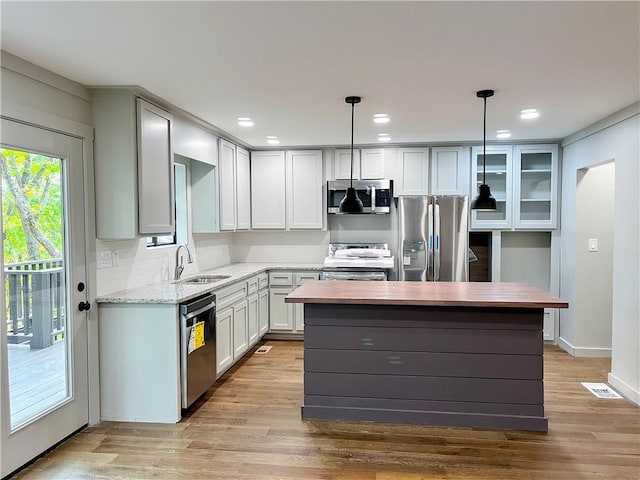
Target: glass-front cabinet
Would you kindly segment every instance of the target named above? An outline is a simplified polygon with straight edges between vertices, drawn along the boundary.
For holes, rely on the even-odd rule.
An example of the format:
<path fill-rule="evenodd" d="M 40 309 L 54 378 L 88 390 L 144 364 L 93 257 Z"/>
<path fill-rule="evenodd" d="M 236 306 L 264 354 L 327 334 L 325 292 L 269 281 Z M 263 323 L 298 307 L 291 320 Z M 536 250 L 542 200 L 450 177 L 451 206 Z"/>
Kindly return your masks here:
<path fill-rule="evenodd" d="M 514 227 L 524 229 L 536 229 L 547 228 L 552 229 L 557 227 L 557 193 L 558 171 L 558 145 L 518 145 L 514 147 L 514 165 L 516 174 L 514 186 L 514 196 L 516 203 L 515 208 Z"/>
<path fill-rule="evenodd" d="M 513 229 L 550 230 L 558 227 L 558 210 L 557 206 L 559 161 L 558 160 L 558 144 L 532 144 L 530 145 L 496 145 L 486 146 L 486 169 L 485 178 L 497 203 L 497 211 L 480 211 L 472 210 L 471 219 L 471 228 L 478 230 L 502 230 Z M 472 199 L 478 195 L 478 186 L 483 183 L 483 146 L 472 147 Z"/>
<path fill-rule="evenodd" d="M 507 229 L 512 227 L 512 159 L 513 147 L 509 145 L 492 145 L 486 147 L 486 167 L 484 163 L 483 146 L 472 147 L 472 179 L 471 198 L 475 198 L 478 194 L 478 188 L 483 182 L 483 175 L 497 203 L 497 211 L 482 211 L 472 210 L 471 221 L 471 229 Z"/>

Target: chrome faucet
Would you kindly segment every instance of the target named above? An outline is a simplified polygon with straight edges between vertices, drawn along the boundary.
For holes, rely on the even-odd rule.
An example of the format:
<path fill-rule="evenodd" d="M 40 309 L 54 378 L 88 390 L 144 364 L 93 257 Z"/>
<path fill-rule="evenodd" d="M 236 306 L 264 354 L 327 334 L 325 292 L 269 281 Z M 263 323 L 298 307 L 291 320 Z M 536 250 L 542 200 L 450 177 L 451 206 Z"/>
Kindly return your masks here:
<path fill-rule="evenodd" d="M 179 256 L 180 249 L 183 248 L 187 251 L 188 257 L 188 263 L 194 263 L 192 258 L 191 253 L 186 244 L 178 244 L 176 251 L 176 263 L 174 275 L 174 280 L 179 280 L 182 273 L 184 269 L 184 260 L 183 256 Z"/>

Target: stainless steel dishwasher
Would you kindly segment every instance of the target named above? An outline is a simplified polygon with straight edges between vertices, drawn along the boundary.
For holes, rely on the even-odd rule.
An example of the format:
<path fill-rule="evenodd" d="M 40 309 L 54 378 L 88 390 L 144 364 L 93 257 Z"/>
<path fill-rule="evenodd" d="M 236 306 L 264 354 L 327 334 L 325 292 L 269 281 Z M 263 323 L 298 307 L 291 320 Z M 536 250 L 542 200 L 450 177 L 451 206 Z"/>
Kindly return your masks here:
<path fill-rule="evenodd" d="M 216 354 L 216 316 L 215 295 L 209 294 L 189 301 L 180 305 L 181 357 L 181 378 L 182 408 L 187 408 L 215 382 L 217 365 Z"/>

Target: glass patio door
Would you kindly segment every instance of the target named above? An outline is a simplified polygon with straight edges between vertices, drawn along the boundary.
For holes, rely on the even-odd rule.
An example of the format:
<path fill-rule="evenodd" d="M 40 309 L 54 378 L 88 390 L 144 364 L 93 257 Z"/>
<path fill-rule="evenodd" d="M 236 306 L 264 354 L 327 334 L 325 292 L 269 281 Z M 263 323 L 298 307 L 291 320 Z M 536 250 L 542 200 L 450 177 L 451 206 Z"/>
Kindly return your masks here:
<path fill-rule="evenodd" d="M 47 130 L 3 119 L 1 126 L 2 218 L 3 248 L 2 307 L 3 331 L 1 336 L 0 365 L 1 392 L 0 397 L 1 431 L 0 454 L 1 476 L 7 475 L 67 436 L 88 423 L 87 332 L 87 297 L 85 269 L 85 211 L 82 140 Z"/>

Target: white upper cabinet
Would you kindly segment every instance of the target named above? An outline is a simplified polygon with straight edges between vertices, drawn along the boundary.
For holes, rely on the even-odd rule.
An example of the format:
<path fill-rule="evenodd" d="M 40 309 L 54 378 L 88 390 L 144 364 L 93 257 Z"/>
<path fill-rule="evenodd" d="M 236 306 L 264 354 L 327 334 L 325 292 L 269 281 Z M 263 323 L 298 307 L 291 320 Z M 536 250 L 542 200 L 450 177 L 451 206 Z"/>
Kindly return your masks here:
<path fill-rule="evenodd" d="M 172 234 L 175 230 L 173 166 L 173 155 L 171 138 L 173 116 L 166 111 L 155 106 L 137 97 L 136 103 L 138 136 L 137 140 L 138 150 L 138 213 L 139 233 L 145 235 L 152 235 L 160 233 Z"/>
<path fill-rule="evenodd" d="M 394 196 L 401 195 L 424 195 L 428 194 L 428 165 L 429 147 L 421 148 L 400 148 L 398 151 L 397 166 L 399 170 L 397 173 L 397 181 L 394 187 Z"/>
<path fill-rule="evenodd" d="M 286 155 L 287 161 L 286 167 L 288 172 L 286 177 L 287 193 L 287 228 L 292 229 L 322 229 L 324 216 L 323 197 L 322 150 L 306 150 L 304 151 L 288 151 Z"/>
<path fill-rule="evenodd" d="M 336 180 L 347 179 L 348 181 L 351 177 L 351 149 L 336 149 L 334 155 L 334 176 Z M 353 154 L 353 179 L 360 179 L 360 149 L 354 149 Z"/>
<path fill-rule="evenodd" d="M 514 185 L 515 213 L 514 224 L 515 228 L 528 229 L 557 228 L 558 156 L 558 145 L 551 144 L 549 145 L 517 145 L 514 149 Z"/>
<path fill-rule="evenodd" d="M 223 139 L 220 139 L 218 164 L 219 164 L 219 203 L 220 231 L 246 230 L 250 228 L 250 167 L 249 152 Z"/>
<path fill-rule="evenodd" d="M 431 151 L 431 160 L 430 193 L 433 195 L 469 195 L 469 182 L 470 156 L 469 149 L 464 147 L 433 147 Z"/>
<path fill-rule="evenodd" d="M 490 186 L 491 192 L 497 203 L 497 211 L 484 211 L 472 210 L 471 228 L 482 229 L 507 229 L 512 227 L 512 145 L 494 145 L 486 147 L 486 170 L 483 170 L 483 146 L 473 147 L 472 152 L 472 190 L 471 195 L 472 199 L 478 195 L 478 188 L 483 182 L 483 176 L 486 180 L 486 184 Z"/>
<path fill-rule="evenodd" d="M 96 203 L 96 225 L 97 237 L 103 239 L 134 239 L 138 234 L 149 235 L 173 234 L 173 188 L 172 115 L 142 99 L 138 100 L 133 91 L 104 89 L 92 90 L 93 102 L 93 121 L 95 132 L 94 150 Z"/>
<path fill-rule="evenodd" d="M 251 187 L 252 225 L 253 229 L 322 229 L 324 224 L 323 191 L 323 174 L 322 151 L 318 150 L 286 151 L 278 151 L 260 151 L 251 153 Z"/>
<path fill-rule="evenodd" d="M 236 230 L 236 183 L 235 181 L 236 175 L 235 171 L 236 167 L 236 152 L 235 145 L 225 140 L 220 139 L 219 148 L 219 192 L 220 196 L 219 201 L 220 231 Z"/>
<path fill-rule="evenodd" d="M 385 149 L 381 148 L 371 148 L 369 149 L 360 149 L 360 179 L 385 179 Z"/>
<path fill-rule="evenodd" d="M 251 193 L 250 188 L 250 157 L 248 151 L 236 146 L 236 209 L 237 221 L 236 230 L 248 230 L 251 226 L 251 204 L 250 197 Z"/>
<path fill-rule="evenodd" d="M 381 179 L 385 178 L 385 149 L 381 148 L 367 148 L 365 149 L 354 149 L 353 156 L 353 179 Z M 351 149 L 336 149 L 334 153 L 334 176 L 336 180 L 345 179 L 350 179 L 351 169 Z"/>
<path fill-rule="evenodd" d="M 251 197 L 252 225 L 253 229 L 286 229 L 286 168 L 285 153 L 281 151 L 253 151 L 251 155 Z"/>

